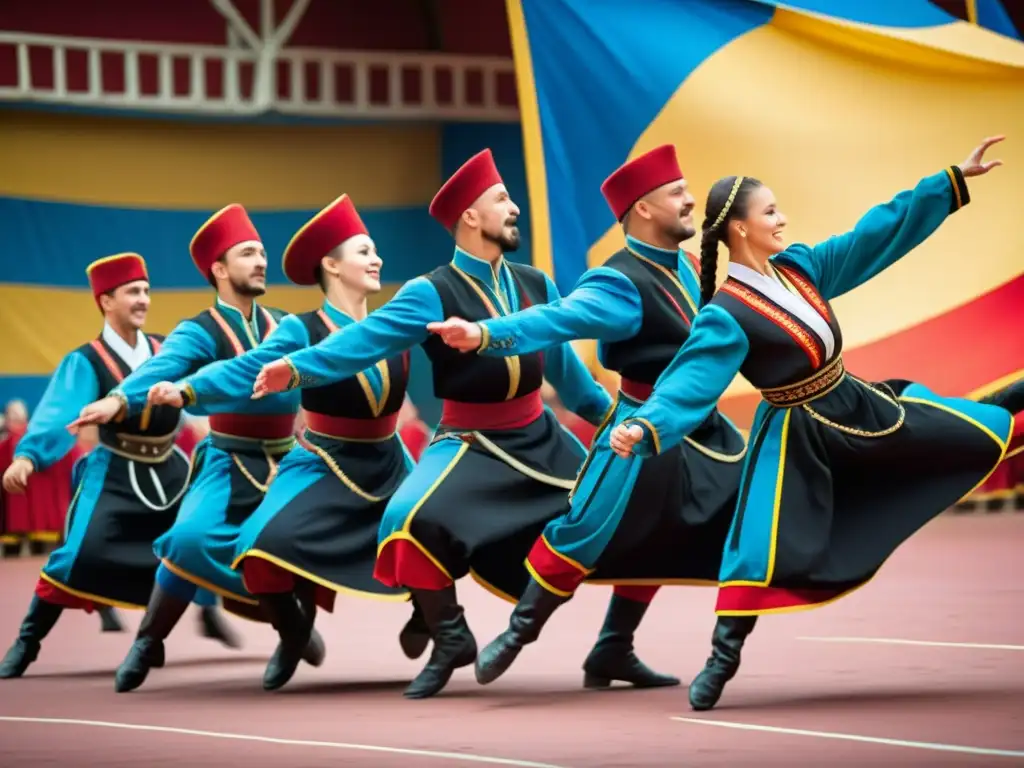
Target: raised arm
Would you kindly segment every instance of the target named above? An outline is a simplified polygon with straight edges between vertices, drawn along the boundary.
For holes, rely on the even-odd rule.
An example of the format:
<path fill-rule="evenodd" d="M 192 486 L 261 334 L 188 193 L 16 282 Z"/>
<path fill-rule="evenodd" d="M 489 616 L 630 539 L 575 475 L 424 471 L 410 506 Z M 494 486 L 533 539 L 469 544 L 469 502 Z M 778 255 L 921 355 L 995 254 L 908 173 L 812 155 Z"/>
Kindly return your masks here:
<path fill-rule="evenodd" d="M 639 425 L 643 430 L 643 436 L 632 451 L 641 456 L 655 455 L 672 447 L 704 422 L 743 364 L 749 348 L 748 339 L 736 321 L 727 311 L 712 303 L 703 308 L 696 316 L 688 339 L 656 383 L 651 397 L 622 424 L 626 428 Z"/>
<path fill-rule="evenodd" d="M 99 385 L 93 367 L 81 352 L 75 351 L 65 357 L 51 377 L 44 393 L 30 420 L 26 433 L 17 444 L 14 457 L 28 459 L 36 471 L 41 471 L 63 458 L 75 444 L 77 438 L 66 430 L 67 425 L 77 417 L 82 408 L 99 397 Z"/>
<path fill-rule="evenodd" d="M 179 382 L 178 387 L 186 393 L 187 406 L 190 410 L 209 404 L 236 401 L 246 401 L 250 399 L 254 382 L 263 365 L 309 346 L 309 333 L 300 318 L 293 314 L 283 318 L 273 332 L 258 346 L 239 356 L 209 364 Z"/>
<path fill-rule="evenodd" d="M 612 406 L 612 399 L 606 390 L 595 380 L 567 340 L 552 346 L 544 353 L 544 376 L 552 384 L 566 408 L 595 426 L 599 426 Z M 555 284 L 545 276 L 549 302 L 557 303 L 562 301 Z M 520 314 L 554 305 L 550 304 L 531 308 Z M 637 303 L 639 311 L 639 296 L 633 288 Z M 623 277 L 623 281 L 632 289 L 632 284 Z M 636 334 L 634 330 L 620 338 Z M 584 302 L 593 301 L 585 297 Z M 623 319 L 628 323 L 628 315 Z"/>
<path fill-rule="evenodd" d="M 149 390 L 153 385 L 163 381 L 176 381 L 194 372 L 216 359 L 216 343 L 197 323 L 186 321 L 179 324 L 165 340 L 158 353 L 145 362 L 123 381 L 111 394 L 120 398 L 126 407 L 126 415 L 131 416 L 141 412 L 146 404 Z"/>
<path fill-rule="evenodd" d="M 641 299 L 633 283 L 621 273 L 606 267 L 599 267 L 585 273 L 569 295 L 561 298 L 553 283 L 547 279 L 549 303 L 533 306 L 508 316 L 490 319 L 477 324 L 481 328 L 479 354 L 502 356 L 522 355 L 559 346 L 566 342 L 581 339 L 594 339 L 611 342 L 628 339 L 639 331 L 642 319 Z"/>
<path fill-rule="evenodd" d="M 441 319 L 442 309 L 440 298 L 432 284 L 424 278 L 418 278 L 404 285 L 392 300 L 373 312 L 363 321 L 350 325 L 317 344 L 284 357 L 297 376 L 297 386 L 305 387 L 320 386 L 345 379 L 355 375 L 379 361 L 409 349 L 423 342 L 427 337 L 426 324 Z"/>
<path fill-rule="evenodd" d="M 806 273 L 826 299 L 833 299 L 863 284 L 906 255 L 935 232 L 948 216 L 968 204 L 970 198 L 966 178 L 981 175 L 998 166 L 1002 161 L 983 161 L 984 151 L 1003 137 L 993 137 L 986 140 L 961 164 L 924 178 L 912 189 L 901 192 L 888 202 L 871 208 L 849 232 L 831 237 L 814 247 L 796 243 L 773 259 L 781 264 L 789 263 Z"/>

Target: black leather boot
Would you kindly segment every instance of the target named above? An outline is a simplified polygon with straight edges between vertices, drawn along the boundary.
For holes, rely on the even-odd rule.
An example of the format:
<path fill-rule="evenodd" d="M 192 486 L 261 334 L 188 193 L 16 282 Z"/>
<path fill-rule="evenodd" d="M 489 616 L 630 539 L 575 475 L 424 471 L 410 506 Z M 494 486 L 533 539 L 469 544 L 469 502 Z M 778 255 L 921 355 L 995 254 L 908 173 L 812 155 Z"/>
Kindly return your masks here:
<path fill-rule="evenodd" d="M 131 691 L 142 685 L 146 678 L 150 669 L 163 667 L 165 659 L 164 641 L 176 625 L 188 607 L 188 603 L 164 591 L 157 585 L 154 589 L 136 637 L 125 659 L 117 670 L 115 677 L 115 689 L 118 693 Z"/>
<path fill-rule="evenodd" d="M 411 659 L 417 659 L 424 653 L 431 638 L 430 631 L 423 614 L 422 610 L 414 597 L 410 602 L 413 606 L 413 614 L 402 629 L 399 635 L 400 646 L 405 656 Z"/>
<path fill-rule="evenodd" d="M 544 625 L 557 608 L 568 600 L 547 590 L 532 578 L 512 613 L 508 628 L 482 650 L 476 661 L 475 672 L 477 681 L 481 684 L 487 684 L 497 679 L 509 668 L 524 646 L 535 641 Z"/>
<path fill-rule="evenodd" d="M 757 616 L 720 616 L 717 620 L 712 639 L 712 653 L 708 658 L 705 667 L 689 685 L 689 699 L 692 709 L 699 711 L 709 710 L 713 708 L 721 696 L 727 682 L 733 678 L 739 668 L 741 651 L 746 638 L 754 628 Z"/>
<path fill-rule="evenodd" d="M 662 687 L 679 685 L 681 681 L 673 676 L 660 674 L 650 669 L 636 656 L 633 644 L 634 634 L 650 604 L 613 595 L 610 602 L 599 638 L 583 664 L 585 688 L 608 688 L 612 681 L 623 681 L 639 688 Z"/>
<path fill-rule="evenodd" d="M 311 639 L 313 624 L 311 619 L 303 609 L 295 595 L 290 593 L 264 594 L 259 597 L 260 605 L 279 634 L 281 640 L 267 666 L 263 679 L 264 690 L 276 690 L 285 685 L 293 676 Z"/>
<path fill-rule="evenodd" d="M 1024 379 L 1021 379 L 989 395 L 979 398 L 978 402 L 995 405 L 1003 408 L 1015 415 L 1024 409 Z"/>
<path fill-rule="evenodd" d="M 54 627 L 63 610 L 61 606 L 41 600 L 34 595 L 20 628 L 18 637 L 3 659 L 0 663 L 0 679 L 20 678 L 38 655 L 42 641 Z"/>
<path fill-rule="evenodd" d="M 477 651 L 476 641 L 465 619 L 463 607 L 457 603 L 456 590 L 453 584 L 441 590 L 414 590 L 414 597 L 421 609 L 433 641 L 433 650 L 425 666 L 404 692 L 405 697 L 415 699 L 427 698 L 435 695 L 443 689 L 456 669 L 473 664 Z"/>
<path fill-rule="evenodd" d="M 241 643 L 238 637 L 228 626 L 220 610 L 214 606 L 203 606 L 200 611 L 199 622 L 201 636 L 221 642 L 227 648 L 236 649 L 241 647 Z"/>
<path fill-rule="evenodd" d="M 316 593 L 316 585 L 309 581 L 299 580 L 297 584 L 295 593 L 311 627 L 309 640 L 302 654 L 302 659 L 312 666 L 320 667 L 325 659 L 326 647 L 322 637 L 315 627 L 315 619 L 317 614 Z"/>
<path fill-rule="evenodd" d="M 113 607 L 107 606 L 102 606 L 97 609 L 101 622 L 101 632 L 124 632 L 124 627 L 117 612 Z"/>

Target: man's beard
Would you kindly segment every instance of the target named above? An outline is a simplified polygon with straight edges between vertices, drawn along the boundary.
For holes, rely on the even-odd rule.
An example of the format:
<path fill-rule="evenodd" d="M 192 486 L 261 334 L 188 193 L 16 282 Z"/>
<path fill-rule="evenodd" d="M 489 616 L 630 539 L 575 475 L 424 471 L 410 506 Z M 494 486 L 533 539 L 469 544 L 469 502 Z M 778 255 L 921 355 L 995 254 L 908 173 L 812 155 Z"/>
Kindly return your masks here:
<path fill-rule="evenodd" d="M 666 234 L 675 242 L 682 242 L 690 239 L 696 235 L 696 229 L 691 225 L 678 222 L 671 227 Z"/>
<path fill-rule="evenodd" d="M 265 294 L 266 290 L 265 286 L 259 287 L 252 285 L 248 282 L 239 281 L 233 278 L 230 280 L 233 290 L 239 295 L 249 298 L 253 298 L 261 296 Z"/>
<path fill-rule="evenodd" d="M 486 232 L 482 233 L 484 239 L 491 242 L 498 244 L 503 253 L 514 252 L 518 250 L 520 243 L 520 236 L 518 227 L 512 227 L 509 235 L 505 235 L 505 230 L 503 227 L 496 236 Z"/>

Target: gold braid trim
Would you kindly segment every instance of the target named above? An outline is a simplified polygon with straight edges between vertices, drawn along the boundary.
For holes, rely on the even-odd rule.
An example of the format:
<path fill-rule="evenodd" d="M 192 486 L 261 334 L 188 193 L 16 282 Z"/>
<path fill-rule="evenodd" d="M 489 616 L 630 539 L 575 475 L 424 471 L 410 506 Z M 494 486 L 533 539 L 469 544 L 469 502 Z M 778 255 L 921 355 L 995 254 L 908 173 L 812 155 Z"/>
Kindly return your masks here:
<path fill-rule="evenodd" d="M 264 483 L 259 482 L 244 465 L 242 461 L 238 458 L 237 454 L 232 453 L 231 456 L 237 467 L 243 476 L 256 488 L 266 495 L 270 485 L 277 473 L 278 469 L 278 465 L 269 452 L 265 451 L 266 458 L 270 469 L 267 477 Z"/>
<path fill-rule="evenodd" d="M 712 230 L 716 230 L 722 223 L 725 219 L 729 212 L 741 185 L 745 178 L 744 176 L 737 176 L 726 202 L 711 228 Z"/>

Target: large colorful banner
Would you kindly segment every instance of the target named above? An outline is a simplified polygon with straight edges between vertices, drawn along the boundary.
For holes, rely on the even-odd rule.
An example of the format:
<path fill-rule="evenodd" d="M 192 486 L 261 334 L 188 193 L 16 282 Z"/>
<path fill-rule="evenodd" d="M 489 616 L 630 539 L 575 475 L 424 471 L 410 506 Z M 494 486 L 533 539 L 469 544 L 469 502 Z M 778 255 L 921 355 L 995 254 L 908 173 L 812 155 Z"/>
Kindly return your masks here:
<path fill-rule="evenodd" d="M 996 149 L 1006 166 L 971 184 L 972 204 L 952 218 L 930 240 L 873 281 L 834 303 L 844 328 L 847 366 L 863 378 L 916 378 L 947 394 L 967 394 L 1019 374 L 1024 365 L 1024 239 L 1021 235 L 1019 198 L 1024 169 L 1024 43 L 954 18 L 925 0 L 791 0 L 629 0 L 507 0 L 518 78 L 531 209 L 534 263 L 553 275 L 562 293 L 570 291 L 583 270 L 601 263 L 622 244 L 622 235 L 600 193 L 600 182 L 623 161 L 665 142 L 675 143 L 703 218 L 703 198 L 715 179 L 732 174 L 755 176 L 771 186 L 789 218 L 789 238 L 813 243 L 850 228 L 863 212 L 942 168 L 960 161 L 986 136 L 1004 132 L 1009 138 Z M 728 413 L 746 423 L 759 397 L 743 379 L 736 379 L 722 404 Z M 700 250 L 696 238 L 685 247 Z"/>

